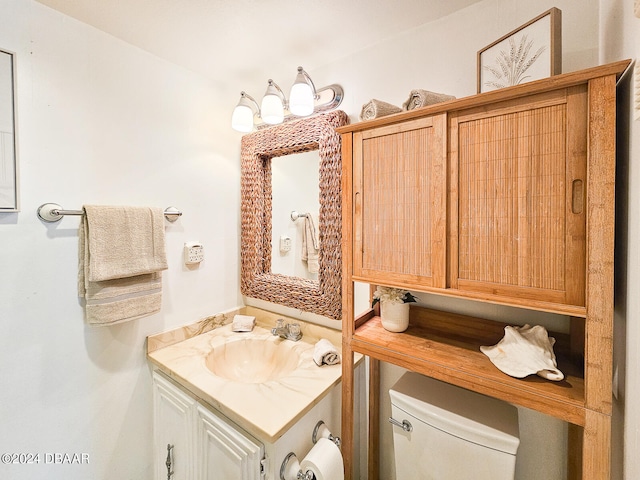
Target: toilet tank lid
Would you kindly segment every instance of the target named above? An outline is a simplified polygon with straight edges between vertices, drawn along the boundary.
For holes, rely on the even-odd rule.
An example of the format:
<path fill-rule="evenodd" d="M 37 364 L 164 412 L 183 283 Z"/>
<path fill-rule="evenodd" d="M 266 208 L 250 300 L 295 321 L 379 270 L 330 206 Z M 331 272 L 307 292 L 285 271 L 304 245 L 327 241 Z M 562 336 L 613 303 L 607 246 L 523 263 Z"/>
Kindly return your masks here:
<path fill-rule="evenodd" d="M 412 372 L 406 372 L 389 391 L 391 404 L 426 424 L 468 441 L 510 454 L 515 455 L 519 445 L 518 416 L 516 407 L 505 402 Z"/>

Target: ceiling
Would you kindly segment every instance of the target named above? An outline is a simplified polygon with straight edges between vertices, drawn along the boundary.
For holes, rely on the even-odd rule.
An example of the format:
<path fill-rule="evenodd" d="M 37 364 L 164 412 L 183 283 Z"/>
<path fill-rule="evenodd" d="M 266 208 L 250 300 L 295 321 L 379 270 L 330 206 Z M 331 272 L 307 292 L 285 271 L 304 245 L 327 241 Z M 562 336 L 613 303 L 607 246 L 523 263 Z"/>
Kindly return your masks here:
<path fill-rule="evenodd" d="M 376 44 L 380 40 L 448 15 L 481 0 L 37 0 L 41 3 L 171 62 L 206 76 L 223 91 L 245 89 L 255 96 L 263 94 L 258 89 L 266 88 L 266 80 L 271 77 L 284 88 L 294 79 L 297 66 L 301 65 L 309 71 Z"/>

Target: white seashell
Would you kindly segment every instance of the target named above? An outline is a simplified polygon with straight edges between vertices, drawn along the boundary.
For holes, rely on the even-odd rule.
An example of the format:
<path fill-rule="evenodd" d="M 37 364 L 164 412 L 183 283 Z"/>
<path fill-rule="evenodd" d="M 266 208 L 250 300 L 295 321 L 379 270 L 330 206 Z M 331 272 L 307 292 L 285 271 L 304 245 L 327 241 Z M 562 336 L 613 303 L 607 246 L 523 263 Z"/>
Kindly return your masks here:
<path fill-rule="evenodd" d="M 556 359 L 553 349 L 555 338 L 549 337 L 545 328 L 539 325 L 535 326 L 525 325 L 521 327 L 505 326 L 505 336 L 495 346 L 481 346 L 480 349 L 491 361 L 501 371 L 513 377 L 522 378 L 532 374 L 536 374 L 548 380 L 559 381 L 565 377 L 557 367 Z"/>

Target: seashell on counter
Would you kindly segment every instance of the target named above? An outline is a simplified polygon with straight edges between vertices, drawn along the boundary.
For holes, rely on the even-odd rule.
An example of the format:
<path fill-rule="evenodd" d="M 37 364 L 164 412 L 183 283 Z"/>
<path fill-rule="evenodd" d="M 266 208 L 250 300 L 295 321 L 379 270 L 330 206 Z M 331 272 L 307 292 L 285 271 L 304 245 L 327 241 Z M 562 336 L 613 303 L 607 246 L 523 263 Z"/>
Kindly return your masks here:
<path fill-rule="evenodd" d="M 521 327 L 509 326 L 505 327 L 505 336 L 495 346 L 481 346 L 480 350 L 487 356 L 496 367 L 506 374 L 516 378 L 523 378 L 532 374 L 536 374 L 548 380 L 559 381 L 563 379 L 564 375 L 557 367 L 556 359 L 553 349 L 555 338 L 549 337 L 545 328 L 539 325 L 531 327 L 527 324 Z"/>

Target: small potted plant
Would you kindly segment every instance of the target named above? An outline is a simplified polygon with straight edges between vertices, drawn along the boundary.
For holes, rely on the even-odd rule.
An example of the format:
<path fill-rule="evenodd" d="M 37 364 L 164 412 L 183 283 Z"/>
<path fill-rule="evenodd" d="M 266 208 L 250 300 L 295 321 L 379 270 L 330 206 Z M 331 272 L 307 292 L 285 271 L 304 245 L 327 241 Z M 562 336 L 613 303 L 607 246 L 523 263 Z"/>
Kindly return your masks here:
<path fill-rule="evenodd" d="M 409 303 L 416 302 L 417 298 L 408 291 L 396 288 L 378 286 L 373 296 L 372 308 L 376 303 L 380 302 L 380 315 L 382 324 L 385 329 L 392 332 L 403 332 L 408 328 L 409 322 Z"/>

